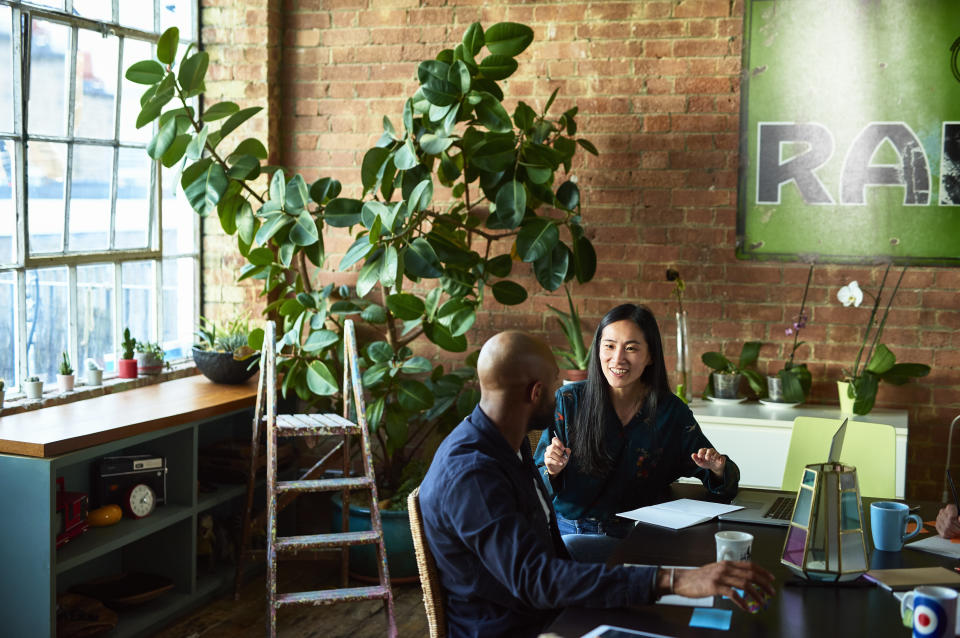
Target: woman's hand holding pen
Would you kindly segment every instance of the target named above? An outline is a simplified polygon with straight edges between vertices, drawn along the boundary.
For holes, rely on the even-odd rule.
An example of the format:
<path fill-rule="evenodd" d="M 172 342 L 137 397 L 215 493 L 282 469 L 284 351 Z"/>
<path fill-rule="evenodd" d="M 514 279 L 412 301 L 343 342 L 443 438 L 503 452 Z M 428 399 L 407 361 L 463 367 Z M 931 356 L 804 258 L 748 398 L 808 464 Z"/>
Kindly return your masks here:
<path fill-rule="evenodd" d="M 691 455 L 692 459 L 697 466 L 710 470 L 715 476 L 722 477 L 724 472 L 726 457 L 718 452 L 713 448 L 702 448 Z"/>
<path fill-rule="evenodd" d="M 565 468 L 570 458 L 571 450 L 565 447 L 558 437 L 554 437 L 544 453 L 544 464 L 548 472 L 552 476 L 556 476 Z"/>

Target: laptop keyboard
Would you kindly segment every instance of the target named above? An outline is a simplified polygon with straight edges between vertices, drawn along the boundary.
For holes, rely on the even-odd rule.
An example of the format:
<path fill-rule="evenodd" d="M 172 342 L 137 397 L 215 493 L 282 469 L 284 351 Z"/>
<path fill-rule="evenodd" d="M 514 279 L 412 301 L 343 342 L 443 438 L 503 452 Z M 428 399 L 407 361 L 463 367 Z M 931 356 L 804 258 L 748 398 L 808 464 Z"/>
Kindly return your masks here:
<path fill-rule="evenodd" d="M 777 498 L 764 515 L 764 518 L 769 518 L 783 520 L 789 520 L 792 514 L 796 498 L 783 496 Z"/>

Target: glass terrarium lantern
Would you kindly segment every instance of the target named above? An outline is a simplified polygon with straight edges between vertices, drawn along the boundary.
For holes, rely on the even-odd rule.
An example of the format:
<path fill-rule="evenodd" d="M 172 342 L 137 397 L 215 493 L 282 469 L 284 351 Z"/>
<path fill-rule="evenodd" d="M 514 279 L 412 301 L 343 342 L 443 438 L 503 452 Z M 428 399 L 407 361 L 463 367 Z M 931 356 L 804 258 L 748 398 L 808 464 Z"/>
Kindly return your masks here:
<path fill-rule="evenodd" d="M 836 463 L 806 465 L 780 561 L 799 577 L 820 581 L 837 582 L 853 580 L 866 571 L 869 565 L 863 531 L 861 503 L 855 467 Z"/>

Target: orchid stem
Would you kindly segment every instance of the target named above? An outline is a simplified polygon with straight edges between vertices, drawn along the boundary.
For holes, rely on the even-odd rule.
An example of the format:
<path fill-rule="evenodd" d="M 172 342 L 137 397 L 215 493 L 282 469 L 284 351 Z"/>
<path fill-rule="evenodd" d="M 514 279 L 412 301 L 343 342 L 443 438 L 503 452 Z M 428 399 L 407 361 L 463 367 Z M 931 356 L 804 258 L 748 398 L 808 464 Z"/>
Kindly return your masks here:
<path fill-rule="evenodd" d="M 877 310 L 880 302 L 887 277 L 892 264 L 888 263 L 875 300 L 861 346 L 858 352 L 853 372 L 853 380 L 859 378 L 859 367 L 863 352 L 866 346 Z"/>

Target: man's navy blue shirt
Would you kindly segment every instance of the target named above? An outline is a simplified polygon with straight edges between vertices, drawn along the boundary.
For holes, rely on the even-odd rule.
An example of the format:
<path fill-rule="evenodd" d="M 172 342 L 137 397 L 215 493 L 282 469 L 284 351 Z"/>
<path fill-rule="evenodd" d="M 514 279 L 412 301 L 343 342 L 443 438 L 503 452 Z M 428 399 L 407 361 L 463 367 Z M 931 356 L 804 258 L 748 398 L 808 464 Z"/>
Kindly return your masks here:
<path fill-rule="evenodd" d="M 479 406 L 441 444 L 419 491 L 426 539 L 435 559 L 446 596 L 445 607 L 449 636 L 482 638 L 536 636 L 555 616 L 561 607 L 616 607 L 651 602 L 656 567 L 614 567 L 570 561 L 559 534 L 553 507 L 548 505 L 549 520 L 538 492 L 548 504 L 549 498 L 535 468 L 528 440 L 524 437 L 519 457 Z"/>

